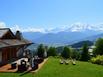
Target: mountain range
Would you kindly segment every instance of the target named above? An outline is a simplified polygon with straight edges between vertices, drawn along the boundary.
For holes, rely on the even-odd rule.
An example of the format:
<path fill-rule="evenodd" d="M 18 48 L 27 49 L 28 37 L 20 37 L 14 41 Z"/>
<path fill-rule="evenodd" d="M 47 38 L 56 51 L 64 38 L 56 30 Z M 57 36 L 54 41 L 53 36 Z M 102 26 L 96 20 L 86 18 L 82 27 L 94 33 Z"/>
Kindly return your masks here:
<path fill-rule="evenodd" d="M 84 41 L 86 40 L 93 41 L 93 42 L 98 38 L 99 38 L 103 37 L 103 24 L 97 25 L 98 26 L 85 24 L 75 23 L 77 24 L 73 24 L 70 26 L 61 28 L 57 28 L 49 30 L 45 30 L 48 31 L 44 33 L 42 32 L 23 32 L 23 36 L 28 39 L 36 43 L 40 44 L 40 43 L 48 45 L 58 45 L 56 46 L 63 45 L 70 45 L 76 43 L 80 41 Z"/>

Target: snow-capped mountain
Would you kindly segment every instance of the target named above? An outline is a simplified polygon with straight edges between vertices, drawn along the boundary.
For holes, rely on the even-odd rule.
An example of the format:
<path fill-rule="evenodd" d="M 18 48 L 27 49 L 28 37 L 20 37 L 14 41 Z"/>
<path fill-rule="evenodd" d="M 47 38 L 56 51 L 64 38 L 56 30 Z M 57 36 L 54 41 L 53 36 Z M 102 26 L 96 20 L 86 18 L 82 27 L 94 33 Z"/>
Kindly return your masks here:
<path fill-rule="evenodd" d="M 92 25 L 94 24 L 88 24 L 78 23 L 74 23 L 74 24 L 66 26 L 65 26 L 58 28 L 52 28 L 51 30 L 47 31 L 47 33 L 52 32 L 59 32 L 63 31 L 68 32 L 77 32 L 90 31 L 96 31 L 103 32 L 103 24 L 98 24 Z"/>
<path fill-rule="evenodd" d="M 39 44 L 41 43 L 49 45 L 58 45 L 71 44 L 81 41 L 83 41 L 87 39 L 88 40 L 92 38 L 92 37 L 96 35 L 96 36 L 103 33 L 103 24 L 94 25 L 86 24 L 76 23 L 69 26 L 66 26 L 58 28 L 54 28 L 48 29 L 45 30 L 45 33 L 41 32 L 34 32 L 30 33 L 32 32 L 27 33 L 29 32 L 24 33 L 26 32 L 23 33 L 24 37 L 31 40 L 36 43 L 40 43 Z M 96 39 L 97 39 L 97 37 L 93 38 Z M 90 41 L 92 41 L 91 39 Z"/>

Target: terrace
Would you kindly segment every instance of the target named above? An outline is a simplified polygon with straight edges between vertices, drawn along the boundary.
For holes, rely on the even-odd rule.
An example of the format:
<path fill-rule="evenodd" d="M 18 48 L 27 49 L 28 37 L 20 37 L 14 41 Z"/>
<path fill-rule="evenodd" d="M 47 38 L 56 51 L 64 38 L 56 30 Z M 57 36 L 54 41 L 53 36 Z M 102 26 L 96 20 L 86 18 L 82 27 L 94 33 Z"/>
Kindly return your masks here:
<path fill-rule="evenodd" d="M 26 72 L 31 71 L 31 72 L 37 72 L 44 64 L 48 59 L 45 59 L 42 63 L 39 64 L 38 66 L 38 69 L 35 70 L 32 70 L 32 68 L 31 68 L 30 63 L 29 63 L 27 58 L 22 58 L 15 61 L 9 64 L 6 64 L 6 65 L 0 67 L 0 72 L 17 72 L 18 71 L 18 65 L 20 65 L 20 63 L 22 60 L 25 60 L 28 66 L 29 65 L 28 69 L 26 70 Z M 12 63 L 17 63 L 16 68 L 15 69 L 12 69 L 12 66 L 11 65 Z M 31 70 L 32 70 L 32 71 Z"/>

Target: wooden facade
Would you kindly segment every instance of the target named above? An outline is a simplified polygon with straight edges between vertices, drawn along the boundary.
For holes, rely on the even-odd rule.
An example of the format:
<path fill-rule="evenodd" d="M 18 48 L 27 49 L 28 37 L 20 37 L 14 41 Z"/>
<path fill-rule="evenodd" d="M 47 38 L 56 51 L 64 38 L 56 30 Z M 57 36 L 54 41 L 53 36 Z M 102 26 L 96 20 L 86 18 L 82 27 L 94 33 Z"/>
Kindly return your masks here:
<path fill-rule="evenodd" d="M 4 64 L 10 61 L 12 61 L 12 59 L 20 58 L 17 56 L 17 52 L 22 48 L 23 49 L 29 45 L 33 44 L 29 41 L 24 39 L 25 38 L 20 39 L 16 39 L 18 38 L 13 34 L 9 28 L 2 28 L 4 29 L 0 29 L 0 65 Z"/>

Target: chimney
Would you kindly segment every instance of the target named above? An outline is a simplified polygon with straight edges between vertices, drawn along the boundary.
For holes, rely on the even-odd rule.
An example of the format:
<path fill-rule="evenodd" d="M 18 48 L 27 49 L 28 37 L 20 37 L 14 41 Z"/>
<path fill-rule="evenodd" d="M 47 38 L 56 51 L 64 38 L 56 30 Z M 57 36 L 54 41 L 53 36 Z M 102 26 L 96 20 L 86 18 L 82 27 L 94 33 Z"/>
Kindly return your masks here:
<path fill-rule="evenodd" d="M 22 40 L 23 38 L 22 33 L 20 31 L 16 31 L 16 34 L 15 35 L 17 39 Z"/>

